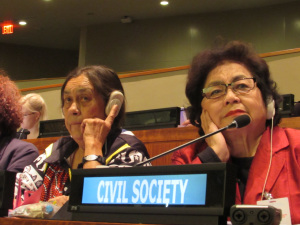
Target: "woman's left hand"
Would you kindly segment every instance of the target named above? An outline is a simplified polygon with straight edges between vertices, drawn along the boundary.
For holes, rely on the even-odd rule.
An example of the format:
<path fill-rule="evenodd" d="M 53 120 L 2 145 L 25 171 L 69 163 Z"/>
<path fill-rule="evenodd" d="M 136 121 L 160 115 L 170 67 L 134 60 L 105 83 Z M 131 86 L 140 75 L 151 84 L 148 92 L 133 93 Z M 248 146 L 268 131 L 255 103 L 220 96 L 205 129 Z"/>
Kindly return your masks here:
<path fill-rule="evenodd" d="M 230 153 L 225 139 L 222 133 L 221 132 L 205 139 L 206 142 L 208 146 L 212 148 L 222 162 L 227 162 L 230 156 Z M 218 130 L 219 129 L 216 125 L 212 120 L 209 114 L 206 110 L 203 110 L 201 116 L 201 124 L 202 128 L 205 133 L 206 134 L 214 132 Z"/>

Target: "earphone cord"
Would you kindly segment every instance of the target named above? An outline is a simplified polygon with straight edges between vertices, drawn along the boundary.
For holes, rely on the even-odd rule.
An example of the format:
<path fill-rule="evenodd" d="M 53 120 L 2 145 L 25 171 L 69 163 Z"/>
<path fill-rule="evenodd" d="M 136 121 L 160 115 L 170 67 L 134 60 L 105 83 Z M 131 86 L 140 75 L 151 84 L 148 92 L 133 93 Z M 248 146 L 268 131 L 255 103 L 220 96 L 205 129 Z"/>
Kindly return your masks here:
<path fill-rule="evenodd" d="M 107 138 L 105 141 L 105 157 L 107 153 Z"/>
<path fill-rule="evenodd" d="M 273 131 L 273 118 L 272 116 L 271 123 L 270 138 L 270 160 L 268 169 L 265 181 L 262 192 L 261 200 L 263 200 L 264 196 L 265 189 L 266 185 L 270 170 L 272 161 L 272 147 Z"/>

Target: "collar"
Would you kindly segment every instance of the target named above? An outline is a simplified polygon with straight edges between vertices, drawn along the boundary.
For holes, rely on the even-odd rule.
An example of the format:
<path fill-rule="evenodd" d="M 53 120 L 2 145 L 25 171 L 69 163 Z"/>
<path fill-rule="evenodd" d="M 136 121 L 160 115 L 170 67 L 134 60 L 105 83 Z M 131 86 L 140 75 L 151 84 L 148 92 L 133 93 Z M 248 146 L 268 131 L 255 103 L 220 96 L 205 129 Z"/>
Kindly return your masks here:
<path fill-rule="evenodd" d="M 69 136 L 70 137 L 64 137 L 55 142 L 52 147 L 52 151 L 51 155 L 47 158 L 46 157 L 45 162 L 50 163 L 59 163 L 63 162 L 65 158 L 67 158 L 78 148 L 78 144 Z"/>
<path fill-rule="evenodd" d="M 272 157 L 271 166 L 269 175 L 267 175 L 268 168 L 270 163 L 270 156 L 271 150 L 270 139 L 271 135 L 269 126 L 264 133 L 258 147 L 249 171 L 249 175 L 245 192 L 244 202 L 248 204 L 256 204 L 256 202 L 252 202 L 254 198 L 250 197 L 254 194 L 253 192 L 253 187 L 255 187 L 256 193 L 255 199 L 257 200 L 261 198 L 261 196 L 265 181 L 267 180 L 265 191 L 269 192 L 271 190 L 275 183 L 285 163 L 285 155 L 283 150 L 290 145 L 286 133 L 284 129 L 276 125 L 273 130 L 273 136 Z"/>
<path fill-rule="evenodd" d="M 47 158 L 45 160 L 46 163 L 62 163 L 66 159 L 79 147 L 78 145 L 71 136 L 67 136 L 69 137 L 64 137 L 53 143 L 51 155 Z M 121 129 L 118 129 L 113 132 L 110 132 L 108 136 L 107 137 L 107 142 L 103 147 L 107 146 L 108 152 L 103 151 L 103 148 L 102 150 L 106 155 L 109 154 L 111 147 L 115 140 L 121 132 Z"/>
<path fill-rule="evenodd" d="M 272 145 L 272 155 L 274 155 L 280 151 L 281 150 L 285 148 L 289 145 L 289 142 L 286 133 L 284 129 L 278 126 L 275 126 L 273 129 L 273 135 L 272 140 L 273 138 Z M 270 127 L 267 127 L 266 131 L 263 133 L 259 146 L 258 146 L 256 154 L 258 153 L 269 154 L 270 152 L 271 144 L 271 131 Z"/>

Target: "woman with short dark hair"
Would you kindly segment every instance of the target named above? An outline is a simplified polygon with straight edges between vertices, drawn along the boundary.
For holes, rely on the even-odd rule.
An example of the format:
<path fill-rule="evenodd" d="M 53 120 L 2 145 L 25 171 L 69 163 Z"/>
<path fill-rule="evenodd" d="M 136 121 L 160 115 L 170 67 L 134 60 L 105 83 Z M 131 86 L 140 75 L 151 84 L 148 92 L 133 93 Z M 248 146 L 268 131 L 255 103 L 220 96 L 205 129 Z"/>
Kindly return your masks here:
<path fill-rule="evenodd" d="M 186 90 L 186 94 L 191 104 L 190 115 L 190 122 L 199 128 L 199 135 L 211 133 L 230 124 L 237 116 L 246 115 L 250 118 L 250 122 L 246 127 L 228 129 L 207 138 L 202 142 L 197 143 L 175 152 L 172 158 L 173 164 L 194 164 L 216 162 L 226 162 L 235 164 L 238 166 L 236 204 L 257 204 L 257 201 L 266 199 L 287 197 L 290 207 L 292 222 L 294 224 L 300 223 L 299 205 L 300 199 L 300 130 L 279 127 L 280 116 L 278 110 L 281 98 L 276 89 L 276 85 L 270 77 L 269 69 L 265 61 L 258 56 L 248 44 L 235 41 L 227 44 L 223 47 L 204 51 L 194 57 L 188 75 Z"/>
<path fill-rule="evenodd" d="M 268 97 L 272 97 L 275 103 L 274 126 L 278 124 L 281 118 L 278 109 L 281 101 L 281 97 L 278 93 L 276 87 L 276 83 L 271 79 L 268 65 L 265 60 L 258 56 L 250 45 L 237 41 L 233 41 L 223 47 L 210 49 L 202 52 L 195 56 L 191 64 L 189 71 L 188 80 L 186 86 L 186 94 L 192 106 L 190 109 L 190 116 L 189 118 L 191 123 L 199 128 L 199 132 L 203 134 L 201 127 L 201 123 L 200 116 L 202 112 L 202 107 L 200 103 L 205 96 L 202 92 L 207 77 L 211 70 L 223 62 L 228 61 L 236 62 L 243 65 L 251 74 L 255 79 L 256 86 L 258 87 L 261 92 L 263 101 L 266 106 Z M 266 124 L 270 127 L 270 120 L 266 120 Z"/>

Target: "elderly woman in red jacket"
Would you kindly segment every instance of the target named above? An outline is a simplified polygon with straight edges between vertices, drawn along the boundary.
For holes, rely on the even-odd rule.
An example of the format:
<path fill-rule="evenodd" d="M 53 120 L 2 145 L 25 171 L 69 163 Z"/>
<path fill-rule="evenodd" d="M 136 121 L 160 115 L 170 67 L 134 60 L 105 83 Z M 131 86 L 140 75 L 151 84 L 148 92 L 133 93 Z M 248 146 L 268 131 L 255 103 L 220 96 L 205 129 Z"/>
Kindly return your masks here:
<path fill-rule="evenodd" d="M 230 124 L 236 117 L 244 114 L 249 116 L 251 120 L 250 124 L 242 128 L 229 129 L 208 138 L 204 141 L 185 148 L 175 152 L 172 158 L 173 164 L 191 164 L 215 162 L 229 162 L 238 165 L 236 204 L 257 204 L 257 201 L 272 197 L 277 198 L 287 197 L 289 202 L 292 224 L 300 223 L 300 131 L 286 128 L 279 127 L 280 117 L 278 109 L 281 98 L 276 90 L 276 86 L 270 77 L 270 73 L 266 62 L 257 55 L 249 45 L 235 41 L 227 44 L 223 47 L 204 51 L 195 56 L 190 67 L 186 88 L 186 94 L 191 104 L 190 119 L 191 123 L 199 128 L 199 135 L 210 133 Z"/>

